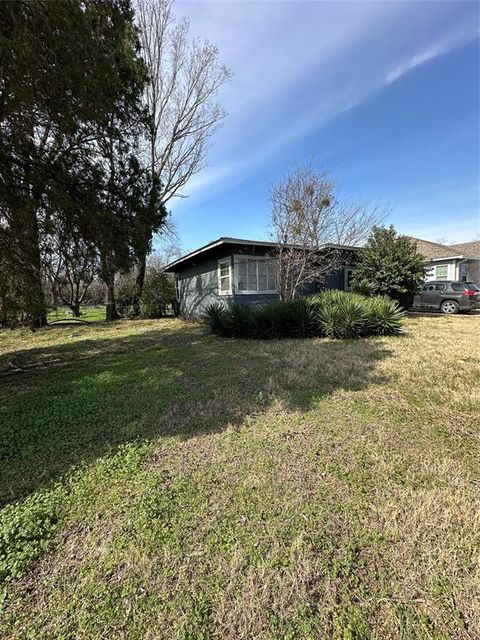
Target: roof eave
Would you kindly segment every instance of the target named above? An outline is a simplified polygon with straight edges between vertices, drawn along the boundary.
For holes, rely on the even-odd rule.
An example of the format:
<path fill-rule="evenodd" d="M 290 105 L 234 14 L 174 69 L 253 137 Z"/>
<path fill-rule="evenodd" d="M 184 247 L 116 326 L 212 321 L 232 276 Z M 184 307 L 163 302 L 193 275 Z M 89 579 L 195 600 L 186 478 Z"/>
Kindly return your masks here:
<path fill-rule="evenodd" d="M 457 255 L 453 256 L 448 256 L 435 258 L 431 258 L 428 260 L 432 262 L 436 261 L 440 261 L 456 259 L 463 259 L 466 257 L 463 255 Z"/>
<path fill-rule="evenodd" d="M 176 267 L 193 258 L 223 244 L 230 244 L 237 245 L 241 244 L 251 246 L 270 247 L 274 247 L 278 246 L 278 243 L 267 241 L 256 241 L 244 239 L 227 237 L 222 237 L 205 245 L 194 251 L 187 254 L 165 266 L 163 270 L 166 272 L 174 272 Z M 331 248 L 346 250 L 357 250 L 361 248 L 357 246 L 342 245 L 331 243 L 327 243 L 318 248 L 320 249 Z"/>

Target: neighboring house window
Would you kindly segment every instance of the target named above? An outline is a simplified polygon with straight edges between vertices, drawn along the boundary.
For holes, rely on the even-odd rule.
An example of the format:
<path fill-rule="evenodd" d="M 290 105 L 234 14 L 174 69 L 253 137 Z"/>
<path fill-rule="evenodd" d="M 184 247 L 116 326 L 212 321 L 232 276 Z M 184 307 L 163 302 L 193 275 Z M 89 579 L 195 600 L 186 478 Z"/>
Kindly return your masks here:
<path fill-rule="evenodd" d="M 276 287 L 274 263 L 273 259 L 261 258 L 253 258 L 240 256 L 235 258 L 236 287 L 237 293 L 265 293 L 276 292 Z"/>
<path fill-rule="evenodd" d="M 219 290 L 219 294 L 226 295 L 231 294 L 231 262 L 229 258 L 224 260 L 218 261 L 218 274 Z"/>
<path fill-rule="evenodd" d="M 436 268 L 436 278 L 439 279 L 447 279 L 448 275 L 448 265 L 437 265 Z"/>
<path fill-rule="evenodd" d="M 467 282 L 468 278 L 468 268 L 467 264 L 464 263 L 460 265 L 460 280 L 463 282 Z"/>
<path fill-rule="evenodd" d="M 345 271 L 345 289 L 347 290 L 351 290 L 353 276 L 355 269 L 351 268 L 346 268 Z"/>

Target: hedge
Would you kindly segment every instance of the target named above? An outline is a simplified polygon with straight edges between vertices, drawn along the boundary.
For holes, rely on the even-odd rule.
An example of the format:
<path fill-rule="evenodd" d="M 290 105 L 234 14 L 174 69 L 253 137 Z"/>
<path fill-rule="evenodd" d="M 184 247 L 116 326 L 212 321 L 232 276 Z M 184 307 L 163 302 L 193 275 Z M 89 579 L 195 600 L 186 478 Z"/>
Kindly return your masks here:
<path fill-rule="evenodd" d="M 387 297 L 367 297 L 359 294 L 334 290 L 330 290 L 310 297 L 288 302 L 273 302 L 255 307 L 236 302 L 226 305 L 216 302 L 206 309 L 205 318 L 212 333 L 220 336 L 255 339 L 325 337 L 338 339 L 355 338 L 376 335 L 394 335 L 400 333 L 405 313 L 396 302 Z"/>

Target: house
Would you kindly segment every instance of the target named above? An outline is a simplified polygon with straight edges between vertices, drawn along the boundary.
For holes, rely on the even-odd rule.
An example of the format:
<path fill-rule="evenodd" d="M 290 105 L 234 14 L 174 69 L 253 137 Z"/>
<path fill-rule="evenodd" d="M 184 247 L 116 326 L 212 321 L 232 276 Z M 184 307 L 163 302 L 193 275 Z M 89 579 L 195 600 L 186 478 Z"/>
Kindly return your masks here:
<path fill-rule="evenodd" d="M 432 242 L 416 238 L 411 238 L 416 242 L 418 250 L 426 259 L 427 272 L 426 280 L 455 280 L 480 284 L 480 241 L 476 241 L 453 245 L 449 245 Z"/>
<path fill-rule="evenodd" d="M 177 297 L 182 315 L 199 315 L 212 303 L 222 301 L 227 302 L 232 301 L 250 304 L 260 304 L 280 298 L 275 285 L 274 256 L 277 245 L 272 242 L 260 242 L 236 238 L 222 237 L 170 263 L 164 270 L 168 273 L 173 273 L 175 278 Z M 323 286 L 327 288 L 342 289 L 349 289 L 351 276 L 353 269 L 350 265 L 328 275 Z M 354 254 L 358 247 L 327 244 L 318 250 L 339 249 L 352 256 L 352 260 L 347 260 L 349 264 L 354 262 Z M 320 285 L 312 284 L 307 293 L 314 293 L 320 290 Z"/>
<path fill-rule="evenodd" d="M 165 267 L 165 271 L 175 275 L 176 294 L 181 314 L 191 316 L 201 315 L 210 303 L 222 301 L 226 303 L 232 301 L 250 304 L 260 304 L 278 299 L 279 295 L 276 289 L 274 270 L 274 258 L 277 245 L 273 243 L 226 237 L 222 237 L 174 261 Z M 480 241 L 454 245 L 447 245 L 414 238 L 418 249 L 426 259 L 427 273 L 426 280 L 456 280 L 480 283 Z M 349 290 L 358 247 L 332 244 L 325 244 L 318 251 L 325 251 L 331 249 L 340 250 L 346 254 L 345 267 L 327 275 L 324 283 L 312 283 L 305 293 L 314 293 L 323 288 Z"/>

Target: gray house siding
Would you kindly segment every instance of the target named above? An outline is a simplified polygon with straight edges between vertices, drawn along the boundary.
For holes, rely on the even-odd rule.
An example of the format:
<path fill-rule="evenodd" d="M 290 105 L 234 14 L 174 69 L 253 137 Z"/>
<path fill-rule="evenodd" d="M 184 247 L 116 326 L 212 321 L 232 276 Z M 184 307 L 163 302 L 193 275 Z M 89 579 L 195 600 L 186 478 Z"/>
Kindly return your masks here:
<path fill-rule="evenodd" d="M 259 293 L 255 294 L 237 294 L 233 296 L 234 301 L 239 303 L 251 305 L 258 305 L 263 304 L 274 301 L 279 299 L 278 294 L 274 293 L 267 293 L 265 294 Z"/>
<path fill-rule="evenodd" d="M 211 248 L 207 254 L 203 253 L 194 256 L 177 267 L 170 267 L 169 271 L 175 273 L 180 314 L 187 316 L 200 316 L 211 303 L 220 303 L 226 304 L 233 301 L 243 304 L 259 305 L 280 299 L 277 293 L 242 293 L 235 290 L 235 255 L 264 257 L 272 255 L 273 248 L 262 246 L 253 246 L 240 243 L 220 244 Z M 345 289 L 345 270 L 341 269 L 328 275 L 323 283 L 310 283 L 301 294 L 305 295 L 312 295 L 324 289 Z M 219 294 L 218 260 L 229 259 L 231 263 L 231 295 Z"/>
<path fill-rule="evenodd" d="M 327 275 L 325 279 L 325 289 L 336 289 L 345 290 L 345 271 L 346 270 L 342 269 Z"/>
<path fill-rule="evenodd" d="M 218 259 L 230 258 L 233 265 L 233 255 L 212 259 L 207 259 L 197 265 L 186 267 L 177 273 L 178 282 L 177 286 L 181 315 L 193 316 L 202 314 L 210 304 L 220 302 L 226 304 L 233 301 L 243 304 L 254 305 L 260 305 L 280 299 L 277 293 L 265 293 L 249 294 L 235 293 L 233 282 L 232 287 L 233 291 L 232 295 L 219 295 L 218 270 Z M 340 270 L 327 276 L 325 282 L 325 289 L 345 289 L 345 277 L 344 270 Z M 312 282 L 303 293 L 308 296 L 318 292 L 324 287 Z"/>
<path fill-rule="evenodd" d="M 218 295 L 218 265 L 217 258 L 213 258 L 203 260 L 199 264 L 186 267 L 176 274 L 178 279 L 177 288 L 181 315 L 193 316 L 201 314 L 207 306 L 215 302 L 224 301 L 226 303 L 234 297 L 232 296 Z"/>

